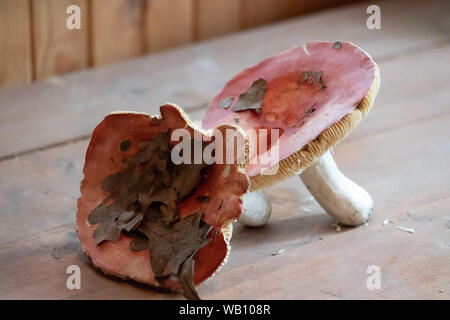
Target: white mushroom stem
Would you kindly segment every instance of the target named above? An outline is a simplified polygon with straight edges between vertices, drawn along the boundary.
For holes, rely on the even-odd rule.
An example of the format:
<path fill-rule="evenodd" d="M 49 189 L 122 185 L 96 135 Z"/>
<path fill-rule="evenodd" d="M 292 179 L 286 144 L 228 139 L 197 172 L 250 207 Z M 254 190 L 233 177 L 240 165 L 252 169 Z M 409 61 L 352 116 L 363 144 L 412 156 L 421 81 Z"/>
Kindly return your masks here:
<path fill-rule="evenodd" d="M 262 226 L 267 223 L 271 215 L 272 209 L 270 200 L 266 193 L 262 190 L 257 190 L 257 191 L 245 193 L 243 197 L 243 202 L 244 210 L 240 217 L 239 221 L 248 226 L 253 227 L 258 227 Z"/>
<path fill-rule="evenodd" d="M 344 175 L 338 168 L 332 156 L 330 151 L 327 151 L 314 165 L 306 169 L 300 176 L 305 185 L 323 209 L 338 222 L 344 225 L 351 226 L 357 226 L 365 223 L 368 219 L 373 209 L 373 201 L 370 195 L 364 189 Z"/>

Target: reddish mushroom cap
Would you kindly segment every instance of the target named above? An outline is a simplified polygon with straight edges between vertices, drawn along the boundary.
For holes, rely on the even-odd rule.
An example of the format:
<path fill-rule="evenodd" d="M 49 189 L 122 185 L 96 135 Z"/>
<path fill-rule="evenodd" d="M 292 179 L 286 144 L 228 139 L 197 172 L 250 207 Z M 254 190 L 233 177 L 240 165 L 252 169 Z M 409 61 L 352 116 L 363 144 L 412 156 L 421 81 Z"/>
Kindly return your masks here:
<path fill-rule="evenodd" d="M 123 112 L 110 114 L 97 126 L 93 133 L 86 155 L 84 170 L 84 179 L 81 184 L 81 195 L 78 201 L 78 208 L 76 224 L 79 237 L 85 254 L 89 256 L 95 266 L 107 274 L 156 286 L 160 286 L 155 278 L 150 265 L 149 256 L 149 250 L 139 251 L 132 251 L 129 246 L 132 240 L 121 233 L 120 240 L 116 243 L 105 241 L 97 246 L 92 236 L 97 226 L 89 224 L 87 220 L 89 213 L 104 200 L 109 194 L 101 188 L 102 181 L 108 176 L 119 171 L 122 159 L 138 153 L 138 142 L 150 140 L 155 133 L 166 132 L 170 129 L 184 128 L 202 135 L 209 135 L 204 131 L 194 129 L 187 115 L 178 107 L 174 105 L 166 105 L 161 107 L 161 117 L 152 117 L 142 113 Z M 207 176 L 194 193 L 178 205 L 181 219 L 199 211 L 203 212 L 202 220 L 213 226 L 216 231 L 212 230 L 208 236 L 211 241 L 196 253 L 193 283 L 198 284 L 212 276 L 225 261 L 229 250 L 229 242 L 231 235 L 231 220 L 239 217 L 242 210 L 241 196 L 246 192 L 248 185 L 248 180 L 240 164 L 212 164 L 207 169 Z M 211 200 L 207 203 L 192 200 L 206 193 Z M 121 151 L 120 146 L 121 142 L 127 140 L 131 141 L 131 147 L 125 151 Z M 178 283 L 166 280 L 165 285 L 172 290 L 179 289 Z M 229 129 L 240 130 L 236 128 L 226 125 L 217 129 L 222 130 Z M 226 174 L 222 174 L 227 166 Z"/>
<path fill-rule="evenodd" d="M 322 132 L 354 111 L 371 89 L 375 95 L 378 89 L 378 69 L 375 63 L 366 52 L 349 42 L 312 42 L 302 46 L 296 47 L 265 59 L 256 65 L 244 70 L 231 79 L 217 96 L 211 101 L 203 121 L 203 128 L 211 128 L 223 123 L 237 124 L 245 130 L 265 128 L 276 128 L 280 130 L 279 149 L 279 161 L 286 159 L 303 148 L 310 142 L 318 137 Z M 261 78 L 266 81 L 266 89 L 259 113 L 253 110 L 237 111 L 232 110 L 241 95 L 247 91 L 255 81 Z M 251 163 L 257 153 L 256 148 L 250 148 L 250 163 L 245 171 L 251 179 L 259 175 L 265 170 L 260 162 Z M 225 98 L 232 102 L 228 107 L 224 107 Z M 256 142 L 250 138 L 250 146 Z M 291 174 L 300 173 L 292 170 Z"/>

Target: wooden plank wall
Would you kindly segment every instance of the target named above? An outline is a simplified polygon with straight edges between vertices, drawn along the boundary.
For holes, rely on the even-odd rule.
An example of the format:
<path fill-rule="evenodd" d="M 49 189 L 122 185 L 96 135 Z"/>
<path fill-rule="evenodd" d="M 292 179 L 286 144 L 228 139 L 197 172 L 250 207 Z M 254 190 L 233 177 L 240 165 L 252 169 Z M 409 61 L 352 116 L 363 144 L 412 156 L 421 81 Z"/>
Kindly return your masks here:
<path fill-rule="evenodd" d="M 31 7 L 32 35 L 35 77 L 36 81 L 54 75 L 61 74 L 85 68 L 89 66 L 89 59 L 88 32 L 89 28 L 87 16 L 88 8 L 87 0 L 31 0 Z M 65 11 L 69 5 L 78 5 L 81 10 L 81 29 L 75 29 L 71 30 L 66 27 L 66 20 L 68 16 Z"/>
<path fill-rule="evenodd" d="M 81 69 L 98 66 L 190 43 L 265 24 L 347 2 L 353 0 L 0 0 L 0 88 L 15 86 Z M 70 30 L 66 28 L 67 7 L 74 4 L 81 7 L 81 29 Z"/>
<path fill-rule="evenodd" d="M 20 84 L 25 84 L 31 82 L 33 77 L 32 66 L 31 41 L 30 10 L 30 4 L 28 0 L 4 0 L 0 2 L 0 86 L 12 86 Z"/>

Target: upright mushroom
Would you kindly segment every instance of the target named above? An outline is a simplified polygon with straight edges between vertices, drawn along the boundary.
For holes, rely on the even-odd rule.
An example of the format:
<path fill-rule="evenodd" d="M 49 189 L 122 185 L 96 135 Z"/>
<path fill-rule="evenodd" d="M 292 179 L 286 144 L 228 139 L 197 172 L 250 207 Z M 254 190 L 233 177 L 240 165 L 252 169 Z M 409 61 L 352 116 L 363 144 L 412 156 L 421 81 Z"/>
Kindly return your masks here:
<path fill-rule="evenodd" d="M 182 290 L 186 297 L 192 299 L 199 298 L 194 286 L 212 277 L 217 270 L 225 264 L 230 248 L 229 243 L 232 233 L 232 220 L 238 218 L 242 209 L 241 196 L 247 191 L 248 181 L 243 169 L 247 156 L 246 141 L 242 140 L 244 149 L 232 149 L 232 162 L 214 161 L 208 163 L 202 158 L 206 149 L 214 142 L 216 147 L 221 142 L 223 154 L 227 154 L 227 144 L 218 138 L 230 139 L 224 132 L 228 130 L 244 140 L 239 128 L 228 125 L 219 126 L 216 130 L 206 131 L 194 127 L 185 113 L 175 105 L 161 106 L 161 116 L 149 116 L 143 113 L 123 112 L 110 114 L 96 127 L 87 150 L 78 208 L 76 226 L 83 250 L 97 268 L 107 274 L 172 290 Z M 173 139 L 172 135 L 178 129 L 188 134 L 188 144 L 199 148 L 202 159 L 189 162 L 175 163 L 172 152 L 184 142 Z M 193 159 L 187 155 L 188 150 L 183 149 L 183 156 Z"/>
<path fill-rule="evenodd" d="M 250 138 L 250 163 L 245 171 L 250 178 L 251 190 L 256 190 L 294 175 L 299 175 L 318 202 L 333 218 L 344 225 L 355 226 L 364 223 L 372 212 L 373 202 L 370 196 L 365 190 L 342 174 L 333 159 L 331 149 L 351 131 L 361 121 L 371 108 L 379 88 L 380 79 L 378 66 L 367 53 L 352 43 L 315 41 L 288 50 L 263 60 L 255 66 L 245 69 L 230 80 L 223 89 L 212 101 L 203 120 L 203 128 L 211 128 L 223 123 L 237 124 L 248 132 L 259 132 L 263 129 L 280 132 L 279 138 L 272 139 L 259 135 L 249 134 Z M 268 220 L 260 215 L 267 215 L 265 198 L 260 194 L 249 198 L 252 203 L 245 204 L 244 223 L 251 225 L 261 225 Z M 277 146 L 279 155 L 275 164 L 268 168 L 259 160 L 266 148 L 260 148 L 261 140 L 269 145 L 267 149 L 272 150 Z"/>

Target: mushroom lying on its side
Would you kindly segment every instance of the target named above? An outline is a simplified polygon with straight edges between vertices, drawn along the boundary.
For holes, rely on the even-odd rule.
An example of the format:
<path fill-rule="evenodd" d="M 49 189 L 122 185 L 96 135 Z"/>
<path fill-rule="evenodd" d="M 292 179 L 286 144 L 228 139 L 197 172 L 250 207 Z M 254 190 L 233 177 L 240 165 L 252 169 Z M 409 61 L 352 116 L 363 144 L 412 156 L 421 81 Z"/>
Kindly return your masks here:
<path fill-rule="evenodd" d="M 258 64 L 242 71 L 227 83 L 223 89 L 212 101 L 203 120 L 203 127 L 211 128 L 223 123 L 237 124 L 246 131 L 266 129 L 280 132 L 279 138 L 267 142 L 269 151 L 277 149 L 279 156 L 275 164 L 266 168 L 260 158 L 265 149 L 259 146 L 261 137 L 250 139 L 250 163 L 245 171 L 250 178 L 251 189 L 255 190 L 268 186 L 293 175 L 299 175 L 318 202 L 332 217 L 342 224 L 354 226 L 364 223 L 372 211 L 373 201 L 367 192 L 342 174 L 338 169 L 329 151 L 352 130 L 361 121 L 371 108 L 379 88 L 380 81 L 379 68 L 366 52 L 349 42 L 326 42 L 316 41 L 286 51 L 265 59 Z M 253 213 L 254 203 L 247 207 L 242 220 L 248 225 L 260 225 L 268 219 L 257 215 L 268 214 L 263 209 Z M 263 202 L 265 197 L 259 197 Z"/>
<path fill-rule="evenodd" d="M 243 168 L 247 154 L 246 142 L 238 127 L 223 125 L 211 131 L 205 131 L 194 127 L 183 110 L 175 105 L 165 105 L 160 108 L 162 116 L 150 116 L 142 113 L 124 112 L 110 114 L 95 128 L 87 151 L 76 222 L 77 231 L 84 252 L 96 267 L 106 274 L 172 290 L 182 290 L 186 298 L 198 299 L 195 286 L 213 276 L 215 272 L 225 264 L 230 248 L 229 243 L 232 233 L 232 221 L 240 216 L 242 209 L 242 196 L 248 188 L 248 181 Z M 243 139 L 243 152 L 233 149 L 231 161 L 225 164 L 222 160 L 205 163 L 204 159 L 175 163 L 172 151 L 185 140 L 174 140 L 172 134 L 178 129 L 186 134 L 189 148 L 194 145 L 194 154 L 197 146 L 202 153 L 212 140 L 216 143 L 220 137 L 229 138 L 224 132 L 229 130 Z M 220 144 L 226 148 L 226 142 Z"/>

